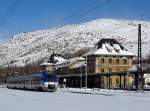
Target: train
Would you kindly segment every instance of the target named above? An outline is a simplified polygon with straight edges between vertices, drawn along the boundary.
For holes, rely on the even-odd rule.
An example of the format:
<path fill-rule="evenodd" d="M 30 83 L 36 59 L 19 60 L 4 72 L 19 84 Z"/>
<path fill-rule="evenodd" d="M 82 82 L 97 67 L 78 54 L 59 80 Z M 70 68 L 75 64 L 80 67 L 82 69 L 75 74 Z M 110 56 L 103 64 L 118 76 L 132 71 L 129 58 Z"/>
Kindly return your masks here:
<path fill-rule="evenodd" d="M 44 72 L 36 73 L 28 75 L 16 76 L 9 76 L 6 80 L 6 84 L 7 88 L 16 89 L 34 90 L 47 91 L 56 91 L 58 87 L 58 78 L 57 74 L 53 73 L 49 73 L 45 71 Z"/>

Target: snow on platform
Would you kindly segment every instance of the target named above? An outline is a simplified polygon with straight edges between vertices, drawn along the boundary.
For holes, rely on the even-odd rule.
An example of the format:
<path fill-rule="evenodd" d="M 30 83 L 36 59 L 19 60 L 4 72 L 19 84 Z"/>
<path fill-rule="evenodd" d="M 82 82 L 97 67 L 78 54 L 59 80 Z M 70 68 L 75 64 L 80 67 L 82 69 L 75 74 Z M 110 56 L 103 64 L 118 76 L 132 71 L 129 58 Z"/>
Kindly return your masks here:
<path fill-rule="evenodd" d="M 109 96 L 113 96 L 114 94 L 108 90 L 104 90 L 94 89 L 88 89 L 82 88 L 84 89 L 76 88 L 64 88 L 59 90 L 65 92 L 77 93 L 82 94 L 86 94 L 99 95 Z"/>
<path fill-rule="evenodd" d="M 150 93 L 139 93 L 124 91 L 110 91 L 104 90 L 99 92 L 107 92 L 115 94 L 112 96 L 95 95 L 89 94 L 71 93 L 65 90 L 57 90 L 59 91 L 53 93 L 51 92 L 37 92 L 31 91 L 15 90 L 4 88 L 0 88 L 0 111 L 134 111 L 132 110 L 139 111 L 149 111 L 150 101 Z M 76 90 L 78 89 L 73 89 Z"/>
<path fill-rule="evenodd" d="M 83 89 L 79 88 L 64 88 L 60 89 L 60 91 L 65 92 L 77 93 L 82 94 L 89 94 L 96 95 L 111 96 L 125 96 L 140 97 L 150 97 L 150 91 L 143 91 L 145 92 L 141 91 L 137 91 L 139 92 L 134 91 L 120 90 L 114 90 L 100 89 L 96 88 L 98 89 L 89 89 L 81 88 Z"/>

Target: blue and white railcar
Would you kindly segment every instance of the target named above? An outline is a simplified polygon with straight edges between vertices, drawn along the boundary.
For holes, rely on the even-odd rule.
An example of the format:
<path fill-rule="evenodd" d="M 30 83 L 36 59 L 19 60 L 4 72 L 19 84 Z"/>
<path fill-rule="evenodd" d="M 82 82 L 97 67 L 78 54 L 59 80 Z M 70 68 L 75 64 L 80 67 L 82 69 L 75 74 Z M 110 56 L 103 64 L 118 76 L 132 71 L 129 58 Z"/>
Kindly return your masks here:
<path fill-rule="evenodd" d="M 51 91 L 56 91 L 56 90 L 58 86 L 58 78 L 57 74 L 53 73 L 48 74 L 47 72 L 41 72 L 43 73 L 38 73 L 29 75 L 21 76 L 11 76 L 7 78 L 7 87 L 10 88 L 24 89 L 33 90 Z"/>

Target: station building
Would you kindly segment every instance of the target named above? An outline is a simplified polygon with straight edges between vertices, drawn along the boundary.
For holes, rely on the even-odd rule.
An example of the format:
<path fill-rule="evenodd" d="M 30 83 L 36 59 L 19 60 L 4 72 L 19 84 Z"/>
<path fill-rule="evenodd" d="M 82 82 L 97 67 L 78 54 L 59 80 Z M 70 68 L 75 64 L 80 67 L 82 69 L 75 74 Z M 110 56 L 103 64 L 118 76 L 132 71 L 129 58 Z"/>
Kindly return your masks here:
<path fill-rule="evenodd" d="M 118 42 L 114 39 L 102 38 L 96 45 L 96 47 L 85 54 L 83 56 L 74 58 L 66 59 L 56 56 L 53 55 L 53 57 L 52 61 L 55 61 L 55 67 L 56 71 L 59 76 L 59 80 L 60 84 L 65 84 L 67 88 L 68 87 L 85 87 L 86 75 L 87 77 L 87 87 L 92 88 L 105 88 L 110 89 L 119 88 L 124 89 L 133 87 L 135 83 L 135 73 L 133 69 L 132 71 L 133 63 L 133 59 L 135 55 L 128 51 Z M 57 58 L 57 62 L 53 59 Z"/>
<path fill-rule="evenodd" d="M 100 87 L 103 88 L 122 88 L 129 87 L 133 86 L 133 75 L 128 73 L 124 74 L 123 72 L 129 72 L 130 68 L 131 70 L 133 66 L 133 60 L 134 54 L 133 54 L 125 49 L 121 44 L 114 39 L 101 39 L 97 44 L 97 49 L 95 50 L 93 50 L 84 55 L 85 59 L 87 56 L 87 73 L 99 74 L 100 80 Z M 121 73 L 122 71 L 122 75 Z"/>

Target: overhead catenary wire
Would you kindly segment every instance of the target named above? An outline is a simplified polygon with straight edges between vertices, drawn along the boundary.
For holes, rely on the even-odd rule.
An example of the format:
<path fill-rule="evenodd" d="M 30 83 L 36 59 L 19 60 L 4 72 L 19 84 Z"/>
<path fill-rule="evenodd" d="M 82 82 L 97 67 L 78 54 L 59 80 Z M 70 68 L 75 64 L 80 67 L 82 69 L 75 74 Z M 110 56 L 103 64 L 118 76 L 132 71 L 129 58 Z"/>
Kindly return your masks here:
<path fill-rule="evenodd" d="M 82 8 L 74 13 L 67 17 L 62 20 L 63 24 L 62 24 L 55 28 L 59 28 L 66 25 L 66 22 L 71 22 L 76 21 L 80 18 L 81 18 L 89 13 L 94 10 L 95 10 L 100 7 L 110 2 L 112 0 L 97 0 L 90 2 L 87 6 Z M 147 11 L 135 17 L 128 18 L 130 19 L 134 19 L 139 20 L 137 19 L 141 20 L 138 18 L 141 18 L 145 16 L 150 13 L 150 9 L 149 11 Z M 119 28 L 124 28 L 128 26 L 120 26 L 115 28 L 113 29 L 115 30 Z"/>
<path fill-rule="evenodd" d="M 0 19 L 0 26 L 4 25 L 8 20 L 11 16 L 17 9 L 21 4 L 23 1 L 24 0 L 15 0 L 12 5 L 7 11 L 3 17 L 1 18 Z"/>
<path fill-rule="evenodd" d="M 89 3 L 89 4 L 82 8 L 73 13 L 67 17 L 62 20 L 63 21 L 65 21 L 71 18 L 72 18 L 77 15 L 81 15 L 83 10 L 85 10 L 88 6 L 88 8 L 98 3 L 99 2 L 101 2 L 101 0 L 95 0 Z"/>
<path fill-rule="evenodd" d="M 69 22 L 72 22 L 77 20 L 86 15 L 92 11 L 98 9 L 96 8 L 102 7 L 102 6 L 107 4 L 107 3 L 111 1 L 112 0 L 97 0 L 90 2 L 88 5 L 80 9 L 74 13 L 60 21 L 64 24 L 62 24 L 56 28 L 59 28 L 65 25 Z"/>
<path fill-rule="evenodd" d="M 141 17 L 141 21 L 148 20 L 150 20 L 150 16 L 147 16 L 148 15 L 150 15 L 150 11 L 146 13 L 147 15 L 146 16 L 142 18 Z M 141 26 L 145 26 L 143 27 L 150 29 L 150 27 L 143 25 Z"/>
<path fill-rule="evenodd" d="M 139 15 L 134 17 L 131 17 L 127 20 L 135 20 L 142 21 L 148 19 L 150 19 L 150 17 L 146 17 L 149 13 L 150 15 L 150 10 L 149 10 L 145 12 L 144 12 Z M 128 26 L 118 26 L 120 27 L 116 27 L 114 30 L 121 28 L 124 28 Z"/>
<path fill-rule="evenodd" d="M 95 4 L 97 5 L 91 8 L 92 9 L 88 9 L 85 13 L 87 14 L 94 10 L 96 10 L 96 9 L 105 5 L 111 1 L 112 0 L 103 0 L 101 3 L 97 4 Z"/>
<path fill-rule="evenodd" d="M 147 11 L 139 15 L 134 17 L 130 17 L 129 19 L 131 22 L 132 25 L 132 20 L 137 20 L 141 22 L 146 19 L 149 19 L 150 19 L 150 17 L 146 17 L 146 18 L 144 17 L 147 16 L 149 13 L 150 15 L 150 10 Z M 116 29 L 125 28 L 129 26 L 127 25 L 123 25 L 125 26 L 119 26 L 112 29 L 114 30 L 118 30 Z M 148 29 L 150 29 L 150 27 L 147 26 L 143 24 L 142 26 Z M 130 43 L 132 42 L 128 43 L 123 42 L 123 44 L 138 44 L 136 43 Z M 143 42 L 142 40 L 142 44 L 148 44 L 148 42 Z M 148 32 L 146 33 L 150 33 L 150 31 Z M 137 28 L 136 26 L 135 28 Z"/>
<path fill-rule="evenodd" d="M 67 21 L 70 22 L 72 22 L 78 20 L 80 18 L 81 18 L 86 15 L 92 11 L 97 9 L 97 8 L 101 7 L 106 4 L 110 2 L 112 0 L 96 0 L 90 3 L 85 7 L 82 8 L 69 16 L 63 19 L 63 23 L 64 22 L 66 23 L 62 24 L 56 28 L 61 28 L 59 27 L 65 26 Z M 131 19 L 138 19 L 144 16 L 145 16 L 150 13 L 150 11 L 147 11 L 135 17 L 128 18 Z M 128 26 L 126 24 L 125 26 L 120 26 L 113 29 L 115 30 L 119 28 L 124 28 Z"/>

